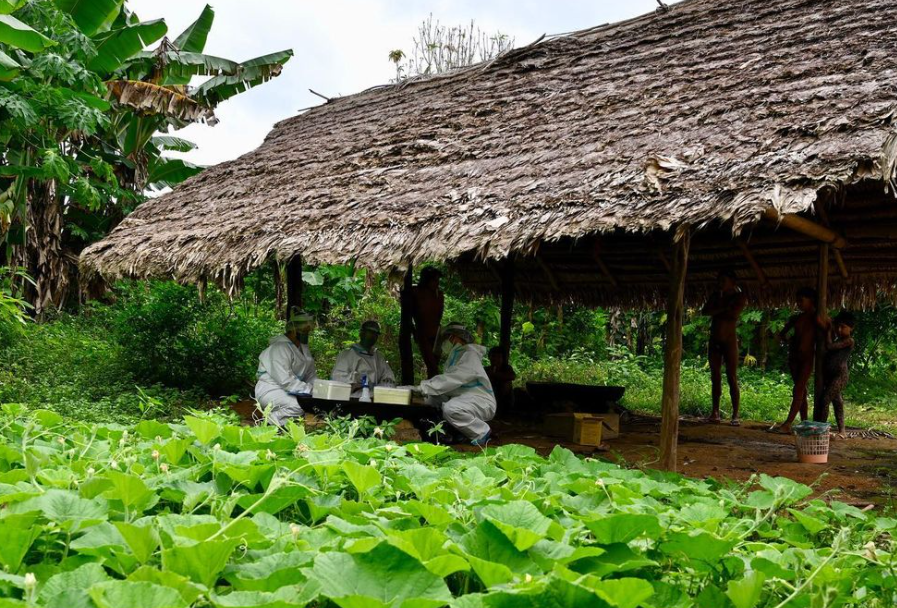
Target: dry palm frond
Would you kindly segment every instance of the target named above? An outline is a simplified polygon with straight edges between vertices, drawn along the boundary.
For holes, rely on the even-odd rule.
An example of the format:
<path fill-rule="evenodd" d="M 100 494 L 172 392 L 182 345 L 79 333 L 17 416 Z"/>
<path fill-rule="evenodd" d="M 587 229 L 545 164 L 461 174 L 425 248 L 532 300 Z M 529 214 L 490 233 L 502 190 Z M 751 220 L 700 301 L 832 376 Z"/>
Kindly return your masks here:
<path fill-rule="evenodd" d="M 218 124 L 213 109 L 189 97 L 187 86 L 164 86 L 140 81 L 124 80 L 106 82 L 110 96 L 121 104 L 129 107 L 143 114 L 162 115 L 186 122 L 204 122 L 211 125 Z"/>

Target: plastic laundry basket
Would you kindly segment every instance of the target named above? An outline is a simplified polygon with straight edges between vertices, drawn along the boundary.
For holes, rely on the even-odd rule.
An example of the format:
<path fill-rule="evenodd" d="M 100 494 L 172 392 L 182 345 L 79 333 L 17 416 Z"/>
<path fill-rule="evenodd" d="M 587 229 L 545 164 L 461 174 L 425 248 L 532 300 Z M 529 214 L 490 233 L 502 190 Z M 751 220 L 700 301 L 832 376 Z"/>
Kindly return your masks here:
<path fill-rule="evenodd" d="M 829 444 L 830 433 L 826 432 L 821 434 L 803 435 L 795 433 L 798 458 L 800 463 L 823 464 L 828 462 Z"/>

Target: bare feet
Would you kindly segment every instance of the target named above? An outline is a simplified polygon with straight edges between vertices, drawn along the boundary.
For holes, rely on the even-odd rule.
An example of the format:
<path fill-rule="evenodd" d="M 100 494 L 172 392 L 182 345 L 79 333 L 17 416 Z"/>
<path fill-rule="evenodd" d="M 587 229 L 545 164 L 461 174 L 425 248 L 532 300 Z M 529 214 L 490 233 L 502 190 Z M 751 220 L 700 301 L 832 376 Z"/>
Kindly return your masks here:
<path fill-rule="evenodd" d="M 704 422 L 711 424 L 721 424 L 721 417 L 719 413 L 714 413 L 710 416 L 704 420 L 706 421 Z"/>
<path fill-rule="evenodd" d="M 741 426 L 741 422 L 739 418 L 733 418 L 731 421 L 731 426 L 736 427 L 737 427 Z"/>
<path fill-rule="evenodd" d="M 791 434 L 792 430 L 791 428 L 791 424 L 787 423 L 784 423 L 780 425 L 774 425 L 766 431 L 772 433 L 787 434 Z"/>

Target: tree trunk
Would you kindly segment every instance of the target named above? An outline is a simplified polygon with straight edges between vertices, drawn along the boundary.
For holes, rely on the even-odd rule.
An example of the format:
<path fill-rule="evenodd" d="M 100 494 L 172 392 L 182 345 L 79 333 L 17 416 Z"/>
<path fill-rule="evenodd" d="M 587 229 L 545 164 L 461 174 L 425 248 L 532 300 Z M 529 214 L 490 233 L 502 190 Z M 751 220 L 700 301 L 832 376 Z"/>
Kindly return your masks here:
<path fill-rule="evenodd" d="M 24 297 L 33 307 L 33 313 L 39 321 L 44 319 L 47 312 L 54 308 L 59 309 L 64 305 L 72 275 L 77 269 L 71 257 L 66 256 L 63 246 L 63 230 L 64 224 L 61 201 L 57 194 L 55 181 L 33 182 L 29 185 L 28 198 L 28 225 L 25 237 L 25 244 L 15 246 L 12 259 L 13 265 L 25 269 L 35 283 L 25 283 L 23 293 Z"/>

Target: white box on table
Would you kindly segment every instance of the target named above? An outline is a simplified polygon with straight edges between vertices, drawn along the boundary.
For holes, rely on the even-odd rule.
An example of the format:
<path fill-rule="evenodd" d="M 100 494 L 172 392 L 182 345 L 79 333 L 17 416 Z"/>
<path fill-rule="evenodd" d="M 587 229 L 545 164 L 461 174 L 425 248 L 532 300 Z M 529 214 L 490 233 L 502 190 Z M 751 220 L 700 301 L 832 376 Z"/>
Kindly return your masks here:
<path fill-rule="evenodd" d="M 386 387 L 382 386 L 375 386 L 373 392 L 373 399 L 374 403 L 398 405 L 410 405 L 412 393 L 407 389 Z"/>
<path fill-rule="evenodd" d="M 352 388 L 350 384 L 330 380 L 316 379 L 314 383 L 313 392 L 313 396 L 318 399 L 342 401 L 349 401 L 352 392 Z"/>

